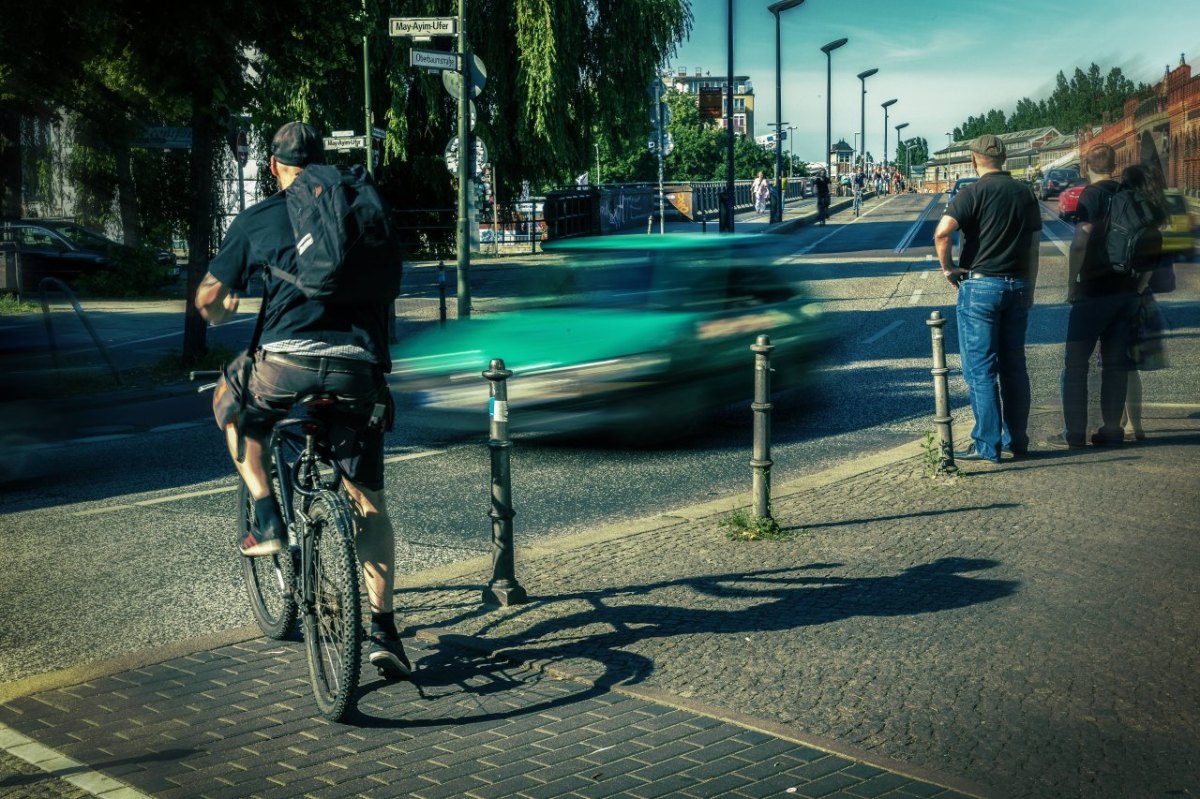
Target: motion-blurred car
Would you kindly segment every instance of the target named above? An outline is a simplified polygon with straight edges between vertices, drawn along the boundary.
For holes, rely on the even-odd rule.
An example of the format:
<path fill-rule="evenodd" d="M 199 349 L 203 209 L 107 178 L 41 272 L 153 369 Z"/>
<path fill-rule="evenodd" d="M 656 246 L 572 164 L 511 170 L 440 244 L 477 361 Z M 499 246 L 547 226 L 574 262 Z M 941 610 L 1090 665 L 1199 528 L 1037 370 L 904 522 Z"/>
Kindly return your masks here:
<path fill-rule="evenodd" d="M 4 223 L 20 252 L 24 284 L 34 285 L 45 277 L 53 277 L 70 283 L 94 271 L 113 269 L 114 258 L 119 252 L 130 248 L 70 221 L 42 219 L 23 219 Z M 179 272 L 175 253 L 168 251 L 155 251 L 155 260 L 164 268 L 167 277 L 177 277 Z"/>
<path fill-rule="evenodd" d="M 462 321 L 404 338 L 392 348 L 393 369 L 390 381 L 403 409 L 437 415 L 440 425 L 483 432 L 488 428 L 489 384 L 480 374 L 498 357 L 514 374 L 507 382 L 511 430 L 544 432 L 602 431 L 606 439 L 625 441 L 661 440 L 681 432 L 711 409 L 753 396 L 754 358 L 750 348 L 760 333 L 771 336 L 773 384 L 781 388 L 801 384 L 826 336 L 816 306 L 806 303 L 799 290 L 754 255 L 767 237 L 676 234 L 664 237 L 636 234 L 575 239 L 546 243 L 546 252 L 562 255 L 564 264 L 539 266 L 543 294 L 556 298 L 552 304 Z"/>
<path fill-rule="evenodd" d="M 1063 191 L 1068 188 L 1080 178 L 1079 170 L 1075 168 L 1058 168 L 1049 170 L 1041 180 L 1035 186 L 1035 192 L 1040 200 L 1044 201 L 1057 196 Z"/>
<path fill-rule="evenodd" d="M 1179 189 L 1167 189 L 1166 194 L 1169 216 L 1168 223 L 1162 227 L 1163 243 L 1163 251 L 1176 257 L 1184 255 L 1190 255 L 1194 247 L 1193 232 L 1196 226 L 1195 221 L 1191 218 L 1184 194 Z"/>

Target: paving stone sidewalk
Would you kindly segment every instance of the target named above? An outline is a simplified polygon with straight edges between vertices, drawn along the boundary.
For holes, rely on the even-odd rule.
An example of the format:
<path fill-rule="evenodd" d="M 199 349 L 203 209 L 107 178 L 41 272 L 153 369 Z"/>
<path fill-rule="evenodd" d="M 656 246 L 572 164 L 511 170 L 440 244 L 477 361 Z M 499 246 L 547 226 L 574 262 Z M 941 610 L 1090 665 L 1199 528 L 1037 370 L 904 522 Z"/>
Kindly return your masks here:
<path fill-rule="evenodd" d="M 47 777 L 25 769 L 0 777 L 0 796 L 78 796 L 79 769 L 122 780 L 138 793 L 92 792 L 109 798 L 182 797 L 835 796 L 1141 797 L 1190 795 L 1200 780 L 1200 684 L 1200 610 L 1193 591 L 1200 552 L 1196 447 L 1200 442 L 1200 407 L 1150 410 L 1148 442 L 1116 449 L 1038 450 L 1028 459 L 967 467 L 970 476 L 952 481 L 927 480 L 917 444 L 792 484 L 776 474 L 775 515 L 795 535 L 782 541 L 729 542 L 716 527 L 729 502 L 680 509 L 678 513 L 518 550 L 518 576 L 533 598 L 528 605 L 495 610 L 478 603 L 491 569 L 481 560 L 448 566 L 402 580 L 397 595 L 418 670 L 413 684 L 363 679 L 356 716 L 344 725 L 328 725 L 313 712 L 300 645 L 249 639 L 139 667 L 109 668 L 88 681 L 70 680 L 0 704 L 0 743 L 19 734 L 78 763 Z M 1051 433 L 1049 414 L 1035 418 L 1034 440 Z"/>

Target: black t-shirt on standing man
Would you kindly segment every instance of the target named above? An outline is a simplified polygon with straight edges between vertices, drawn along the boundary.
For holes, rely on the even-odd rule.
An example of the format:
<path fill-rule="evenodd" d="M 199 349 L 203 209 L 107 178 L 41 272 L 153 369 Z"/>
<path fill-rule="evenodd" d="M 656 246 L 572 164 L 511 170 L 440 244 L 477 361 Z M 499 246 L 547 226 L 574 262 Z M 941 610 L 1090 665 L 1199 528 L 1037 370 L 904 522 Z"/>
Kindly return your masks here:
<path fill-rule="evenodd" d="M 959 267 L 987 276 L 1028 277 L 1031 269 L 1031 244 L 1042 228 L 1038 203 L 1026 185 L 1013 179 L 1007 171 L 985 173 L 979 180 L 960 189 L 945 213 L 957 221 L 963 240 Z"/>

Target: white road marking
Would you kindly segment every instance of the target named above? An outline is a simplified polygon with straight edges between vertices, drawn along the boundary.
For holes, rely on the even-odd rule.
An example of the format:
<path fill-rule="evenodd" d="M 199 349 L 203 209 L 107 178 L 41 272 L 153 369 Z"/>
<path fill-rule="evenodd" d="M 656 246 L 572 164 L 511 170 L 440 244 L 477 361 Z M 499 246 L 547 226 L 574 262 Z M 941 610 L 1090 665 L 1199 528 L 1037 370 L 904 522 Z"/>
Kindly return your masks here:
<path fill-rule="evenodd" d="M 920 298 L 924 293 L 923 289 L 918 288 L 914 290 L 913 294 L 910 297 L 909 303 L 914 305 L 918 302 Z"/>
<path fill-rule="evenodd" d="M 102 799 L 153 799 L 126 784 L 92 769 L 82 762 L 75 760 L 20 733 L 0 722 L 0 748 L 51 775 Z"/>
<path fill-rule="evenodd" d="M 903 320 L 895 320 L 876 333 L 861 342 L 864 345 L 871 344 L 880 339 L 904 324 Z"/>
<path fill-rule="evenodd" d="M 135 340 L 106 344 L 109 350 L 121 348 L 143 343 L 169 338 L 181 337 L 184 331 L 179 331 Z M 221 327 L 256 321 L 257 313 L 246 318 L 234 320 L 222 323 Z"/>
<path fill-rule="evenodd" d="M 141 507 L 148 507 L 160 504 L 185 500 L 199 497 L 230 493 L 238 490 L 239 485 L 235 484 L 230 486 L 180 493 L 122 504 L 79 511 L 70 514 L 75 517 L 83 517 L 101 515 Z M 446 450 L 424 450 L 391 456 L 384 459 L 384 465 L 403 461 L 412 460 L 443 454 Z"/>

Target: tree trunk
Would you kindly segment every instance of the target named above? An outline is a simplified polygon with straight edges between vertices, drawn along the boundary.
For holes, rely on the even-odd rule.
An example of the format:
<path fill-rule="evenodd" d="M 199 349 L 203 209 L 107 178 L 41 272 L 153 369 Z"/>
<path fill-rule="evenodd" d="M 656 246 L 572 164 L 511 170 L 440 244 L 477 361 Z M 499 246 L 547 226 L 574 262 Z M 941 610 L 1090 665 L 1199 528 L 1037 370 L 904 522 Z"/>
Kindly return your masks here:
<path fill-rule="evenodd" d="M 23 217 L 21 156 L 20 137 L 20 114 L 12 107 L 0 107 L 0 216 L 18 218 Z"/>
<path fill-rule="evenodd" d="M 187 302 L 185 310 L 183 349 L 183 358 L 198 358 L 206 352 L 206 324 L 191 300 L 207 271 L 213 215 L 213 143 L 216 135 L 209 113 L 212 102 L 212 89 L 208 86 L 200 86 L 193 92 L 192 142 L 190 169 L 191 204 L 189 218 L 189 253 L 187 271 Z"/>
<path fill-rule="evenodd" d="M 117 180 L 118 198 L 123 234 L 123 241 L 127 246 L 136 247 L 141 246 L 142 239 L 132 171 L 131 149 L 125 141 L 117 145 L 115 153 Z"/>

